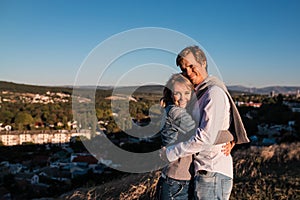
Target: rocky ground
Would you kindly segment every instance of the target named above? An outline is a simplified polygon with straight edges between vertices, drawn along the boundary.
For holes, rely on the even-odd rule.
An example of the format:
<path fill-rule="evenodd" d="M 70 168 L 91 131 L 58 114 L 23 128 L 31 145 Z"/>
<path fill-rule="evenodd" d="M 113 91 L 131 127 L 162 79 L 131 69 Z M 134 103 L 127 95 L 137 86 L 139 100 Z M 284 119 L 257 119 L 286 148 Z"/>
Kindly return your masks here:
<path fill-rule="evenodd" d="M 292 143 L 290 144 L 273 145 L 268 147 L 254 147 L 254 146 L 244 149 L 237 149 L 232 152 L 234 163 L 234 171 L 235 175 L 234 180 L 234 185 L 230 199 L 233 200 L 240 199 L 255 200 L 262 199 L 283 200 L 300 199 L 300 143 Z M 120 200 L 137 199 L 146 200 L 153 199 L 155 192 L 155 187 L 159 176 L 159 172 L 151 172 L 153 173 L 125 175 L 119 179 L 91 188 L 81 188 L 63 195 L 57 199 L 80 200 L 103 199 L 109 200 L 122 199 Z"/>

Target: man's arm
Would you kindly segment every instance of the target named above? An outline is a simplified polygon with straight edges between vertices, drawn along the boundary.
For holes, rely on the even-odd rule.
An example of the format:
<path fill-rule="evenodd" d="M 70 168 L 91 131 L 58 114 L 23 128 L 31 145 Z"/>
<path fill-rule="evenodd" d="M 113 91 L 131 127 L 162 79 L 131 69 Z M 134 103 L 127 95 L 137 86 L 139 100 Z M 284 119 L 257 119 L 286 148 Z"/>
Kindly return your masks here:
<path fill-rule="evenodd" d="M 230 141 L 232 142 L 229 142 L 222 146 L 223 149 L 221 150 L 226 156 L 230 155 L 231 150 L 232 150 L 235 145 L 235 141 Z"/>

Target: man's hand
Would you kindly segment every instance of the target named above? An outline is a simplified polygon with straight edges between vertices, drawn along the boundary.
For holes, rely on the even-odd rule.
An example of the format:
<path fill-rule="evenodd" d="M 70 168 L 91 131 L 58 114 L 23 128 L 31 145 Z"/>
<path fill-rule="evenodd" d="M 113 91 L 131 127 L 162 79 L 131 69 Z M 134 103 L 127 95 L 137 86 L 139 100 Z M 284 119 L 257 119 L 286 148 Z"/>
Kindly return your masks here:
<path fill-rule="evenodd" d="M 162 147 L 160 151 L 159 150 L 159 155 L 162 160 L 168 162 L 169 162 L 166 155 L 166 147 Z"/>
<path fill-rule="evenodd" d="M 221 150 L 226 156 L 230 155 L 231 150 L 232 150 L 235 145 L 235 142 L 233 141 L 227 143 L 225 143 L 227 144 L 222 146 L 223 149 Z"/>

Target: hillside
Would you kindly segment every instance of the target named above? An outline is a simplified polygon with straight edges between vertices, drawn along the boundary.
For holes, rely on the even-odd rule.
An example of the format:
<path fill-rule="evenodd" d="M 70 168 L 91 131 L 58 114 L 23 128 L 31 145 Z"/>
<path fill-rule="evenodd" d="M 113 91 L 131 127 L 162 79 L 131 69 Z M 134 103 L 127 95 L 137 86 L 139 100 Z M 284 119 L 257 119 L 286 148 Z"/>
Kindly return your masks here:
<path fill-rule="evenodd" d="M 104 87 L 98 86 L 99 87 L 91 86 L 75 86 L 76 90 L 94 91 L 95 89 L 106 96 L 111 95 L 112 91 L 116 94 L 120 93 L 123 94 L 146 94 L 161 95 L 163 90 L 163 86 L 159 85 L 145 85 L 140 87 L 136 86 L 127 86 L 115 88 L 114 87 L 102 86 Z M 8 91 L 16 93 L 29 93 L 44 94 L 49 91 L 54 92 L 64 92 L 62 93 L 72 94 L 73 90 L 73 86 L 42 86 L 36 85 L 22 84 L 4 81 L 0 81 L 0 91 Z"/>
<path fill-rule="evenodd" d="M 267 199 L 271 200 L 276 199 L 300 199 L 300 143 L 294 143 L 290 144 L 275 145 L 267 147 L 251 147 L 247 149 L 238 149 L 233 152 L 234 166 L 234 175 L 235 173 L 233 190 L 230 198 L 231 200 L 240 199 L 256 200 L 259 199 Z M 123 200 L 134 199 L 148 200 L 153 199 L 156 184 L 159 176 L 159 172 L 151 172 L 153 173 L 141 174 L 134 174 L 122 177 L 121 179 L 109 182 L 102 185 L 89 188 L 81 188 L 63 195 L 56 199 L 60 200 L 64 199 L 71 200 L 104 199 L 111 200 L 115 200 L 119 199 Z"/>
<path fill-rule="evenodd" d="M 0 90 L 6 90 L 14 92 L 31 92 L 44 93 L 48 91 L 59 92 L 72 93 L 72 86 L 40 86 L 25 84 L 14 83 L 12 82 L 0 81 Z M 300 87 L 290 86 L 272 86 L 259 88 L 253 87 L 248 87 L 237 85 L 228 86 L 228 90 L 235 93 L 242 93 L 265 94 L 269 94 L 273 91 L 276 94 L 295 94 L 300 88 Z M 138 93 L 148 93 L 161 94 L 163 87 L 162 85 L 145 85 L 141 86 L 126 86 L 117 88 L 106 86 L 97 86 L 97 90 L 104 91 L 110 91 L 114 89 L 116 93 L 117 92 L 125 93 L 134 91 Z M 95 89 L 95 86 L 78 86 L 75 88 L 88 89 Z"/>
<path fill-rule="evenodd" d="M 61 92 L 71 94 L 72 92 L 72 88 L 59 86 L 40 86 L 25 84 L 20 84 L 11 82 L 1 81 L 0 82 L 0 91 L 8 91 L 22 93 L 34 93 L 43 94 L 47 92 L 47 91 L 56 92 Z"/>

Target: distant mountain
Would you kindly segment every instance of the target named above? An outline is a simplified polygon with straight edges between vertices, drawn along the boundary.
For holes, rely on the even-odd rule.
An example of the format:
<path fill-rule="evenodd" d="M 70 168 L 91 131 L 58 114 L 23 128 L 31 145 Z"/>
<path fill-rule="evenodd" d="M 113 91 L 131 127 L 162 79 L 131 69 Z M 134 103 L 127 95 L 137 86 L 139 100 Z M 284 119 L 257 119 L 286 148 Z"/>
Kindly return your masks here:
<path fill-rule="evenodd" d="M 274 92 L 276 94 L 296 94 L 299 89 L 300 92 L 300 87 L 292 86 L 272 86 L 259 88 L 253 87 L 246 87 L 238 85 L 234 85 L 236 86 L 228 86 L 228 90 L 233 91 L 237 91 L 246 93 L 261 94 L 269 94 L 272 92 Z"/>
<path fill-rule="evenodd" d="M 41 86 L 25 84 L 14 83 L 12 82 L 0 81 L 0 90 L 6 90 L 14 92 L 29 92 L 44 93 L 48 91 L 59 92 L 72 93 L 73 86 Z M 228 90 L 232 93 L 242 93 L 265 94 L 270 94 L 272 91 L 276 94 L 295 94 L 299 90 L 300 92 L 300 87 L 292 86 L 273 86 L 260 88 L 252 87 L 247 87 L 239 85 L 235 85 L 233 86 L 228 86 Z M 97 90 L 114 90 L 114 92 L 136 92 L 149 93 L 162 94 L 163 88 L 165 86 L 159 85 L 144 85 L 140 86 L 124 86 L 116 88 L 112 86 L 76 86 L 76 88 L 87 89 L 93 89 L 97 88 Z"/>
<path fill-rule="evenodd" d="M 273 92 L 276 94 L 296 94 L 299 89 L 299 93 L 300 91 L 300 87 L 290 86 L 274 86 L 258 88 L 254 87 L 248 87 L 236 85 L 234 86 L 227 86 L 231 94 L 238 94 L 242 93 L 251 94 L 267 94 L 267 95 Z M 115 92 L 121 91 L 124 92 L 129 91 L 133 91 L 147 93 L 162 93 L 164 86 L 162 85 L 145 85 L 141 86 L 127 86 L 115 88 L 111 87 L 97 87 L 99 90 L 99 88 L 104 89 L 114 89 Z"/>
<path fill-rule="evenodd" d="M 121 93 L 130 93 L 128 94 L 135 93 L 141 93 L 158 94 L 162 94 L 164 86 L 160 85 L 144 85 L 140 86 L 126 86 L 122 87 L 114 88 L 114 92 L 116 93 L 120 92 Z"/>

